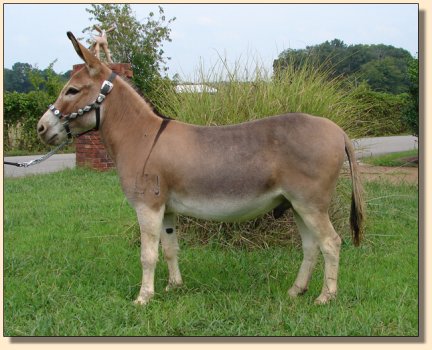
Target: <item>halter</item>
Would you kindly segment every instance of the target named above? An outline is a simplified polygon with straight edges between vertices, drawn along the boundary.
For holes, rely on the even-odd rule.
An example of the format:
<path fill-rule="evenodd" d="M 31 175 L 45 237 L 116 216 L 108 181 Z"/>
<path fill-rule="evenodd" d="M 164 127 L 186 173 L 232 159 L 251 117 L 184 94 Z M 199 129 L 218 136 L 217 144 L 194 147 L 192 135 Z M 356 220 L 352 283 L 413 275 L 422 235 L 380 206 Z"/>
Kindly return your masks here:
<path fill-rule="evenodd" d="M 79 111 L 64 115 L 51 103 L 48 108 L 53 112 L 53 114 L 59 118 L 64 120 L 63 125 L 67 133 L 68 139 L 72 139 L 73 135 L 78 137 L 87 133 L 91 131 L 98 131 L 100 124 L 100 106 L 114 86 L 112 82 L 118 74 L 112 72 L 107 80 L 103 82 L 101 87 L 100 92 L 95 102 L 82 108 L 77 110 Z M 69 126 L 70 121 L 75 119 L 93 110 L 95 110 L 96 116 L 96 123 L 95 127 L 82 133 L 74 135 L 72 133 Z"/>

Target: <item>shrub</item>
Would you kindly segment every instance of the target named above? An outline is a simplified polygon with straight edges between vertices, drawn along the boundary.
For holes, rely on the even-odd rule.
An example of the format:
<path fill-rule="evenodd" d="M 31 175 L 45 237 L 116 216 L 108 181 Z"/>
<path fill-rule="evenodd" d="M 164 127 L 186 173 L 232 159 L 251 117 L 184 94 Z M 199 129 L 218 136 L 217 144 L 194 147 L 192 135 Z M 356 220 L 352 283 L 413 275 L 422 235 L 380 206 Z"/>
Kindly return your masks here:
<path fill-rule="evenodd" d="M 64 79 L 53 71 L 54 60 L 44 72 L 37 69 L 30 69 L 28 74 L 34 90 L 27 93 L 9 92 L 4 92 L 4 147 L 5 151 L 9 151 L 13 149 L 24 150 L 31 152 L 43 150 L 45 148 L 38 138 L 36 130 L 37 123 L 39 119 L 47 109 L 48 105 L 55 101 L 64 83 Z"/>
<path fill-rule="evenodd" d="M 49 103 L 53 102 L 53 98 L 43 91 L 32 91 L 28 93 L 6 92 L 4 95 L 4 147 L 5 151 L 16 149 L 32 151 L 42 150 L 44 148 L 37 136 L 36 127 L 38 120 L 46 110 Z M 13 129 L 19 129 L 19 133 L 15 132 L 15 136 L 10 134 Z"/>
<path fill-rule="evenodd" d="M 397 95 L 386 93 L 373 91 L 366 83 L 362 83 L 355 92 L 355 95 L 361 103 L 369 106 L 365 114 L 362 118 L 362 123 L 364 123 L 364 129 L 365 136 L 376 136 L 395 135 L 407 132 L 407 127 L 402 121 L 402 117 L 408 100 L 408 96 L 406 93 Z"/>

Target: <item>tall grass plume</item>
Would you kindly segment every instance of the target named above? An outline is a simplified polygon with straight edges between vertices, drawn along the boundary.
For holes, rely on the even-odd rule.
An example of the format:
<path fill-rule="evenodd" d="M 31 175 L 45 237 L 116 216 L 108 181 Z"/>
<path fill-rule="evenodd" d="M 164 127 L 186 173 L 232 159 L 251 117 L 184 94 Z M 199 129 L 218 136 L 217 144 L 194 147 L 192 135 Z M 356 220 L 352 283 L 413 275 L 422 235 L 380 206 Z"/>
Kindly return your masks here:
<path fill-rule="evenodd" d="M 216 94 L 209 88 L 199 92 L 179 93 L 171 86 L 160 89 L 158 101 L 155 103 L 158 110 L 167 115 L 188 123 L 202 125 L 223 125 L 239 123 L 275 115 L 283 114 L 291 112 L 300 112 L 327 118 L 335 122 L 340 126 L 353 138 L 362 135 L 365 127 L 361 122 L 368 107 L 361 101 L 353 88 L 343 78 L 331 78 L 332 69 L 325 66 L 318 67 L 306 61 L 299 67 L 291 65 L 276 75 L 272 75 L 264 66 L 259 59 L 252 59 L 248 62 L 241 64 L 239 60 L 230 65 L 225 58 L 220 56 L 220 60 L 206 71 L 203 64 L 197 69 L 192 79 L 187 84 L 203 85 L 217 90 Z"/>

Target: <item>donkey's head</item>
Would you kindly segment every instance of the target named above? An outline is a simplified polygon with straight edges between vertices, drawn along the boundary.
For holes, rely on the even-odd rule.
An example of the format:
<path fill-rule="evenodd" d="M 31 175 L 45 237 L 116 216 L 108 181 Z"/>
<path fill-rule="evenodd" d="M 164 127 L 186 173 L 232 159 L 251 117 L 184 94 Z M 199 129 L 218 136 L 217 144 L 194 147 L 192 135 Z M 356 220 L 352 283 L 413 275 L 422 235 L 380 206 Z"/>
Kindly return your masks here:
<path fill-rule="evenodd" d="M 79 43 L 71 32 L 67 33 L 77 53 L 85 61 L 85 67 L 72 76 L 68 83 L 64 86 L 57 99 L 49 108 L 41 118 L 38 123 L 37 128 L 38 135 L 45 144 L 56 145 L 64 141 L 73 134 L 78 134 L 99 126 L 99 106 L 102 102 L 104 97 L 99 97 L 103 90 L 107 94 L 112 86 L 106 85 L 104 81 L 110 73 L 109 68 L 102 64 L 89 50 Z"/>

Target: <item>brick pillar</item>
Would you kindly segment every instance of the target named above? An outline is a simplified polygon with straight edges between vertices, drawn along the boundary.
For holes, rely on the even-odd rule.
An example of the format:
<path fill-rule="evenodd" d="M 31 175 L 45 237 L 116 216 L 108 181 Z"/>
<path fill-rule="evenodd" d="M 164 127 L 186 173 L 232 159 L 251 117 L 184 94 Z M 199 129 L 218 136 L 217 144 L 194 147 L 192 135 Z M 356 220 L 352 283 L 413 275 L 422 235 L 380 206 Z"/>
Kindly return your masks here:
<path fill-rule="evenodd" d="M 96 170 L 105 171 L 114 168 L 114 164 L 107 153 L 103 144 L 101 141 L 98 130 L 86 134 L 80 137 L 75 140 L 76 150 L 76 165 L 79 167 L 89 167 Z M 119 75 L 130 79 L 133 75 L 130 64 L 118 63 L 113 64 L 109 64 L 110 69 Z M 73 65 L 72 75 L 73 74 L 84 66 L 84 64 Z"/>

